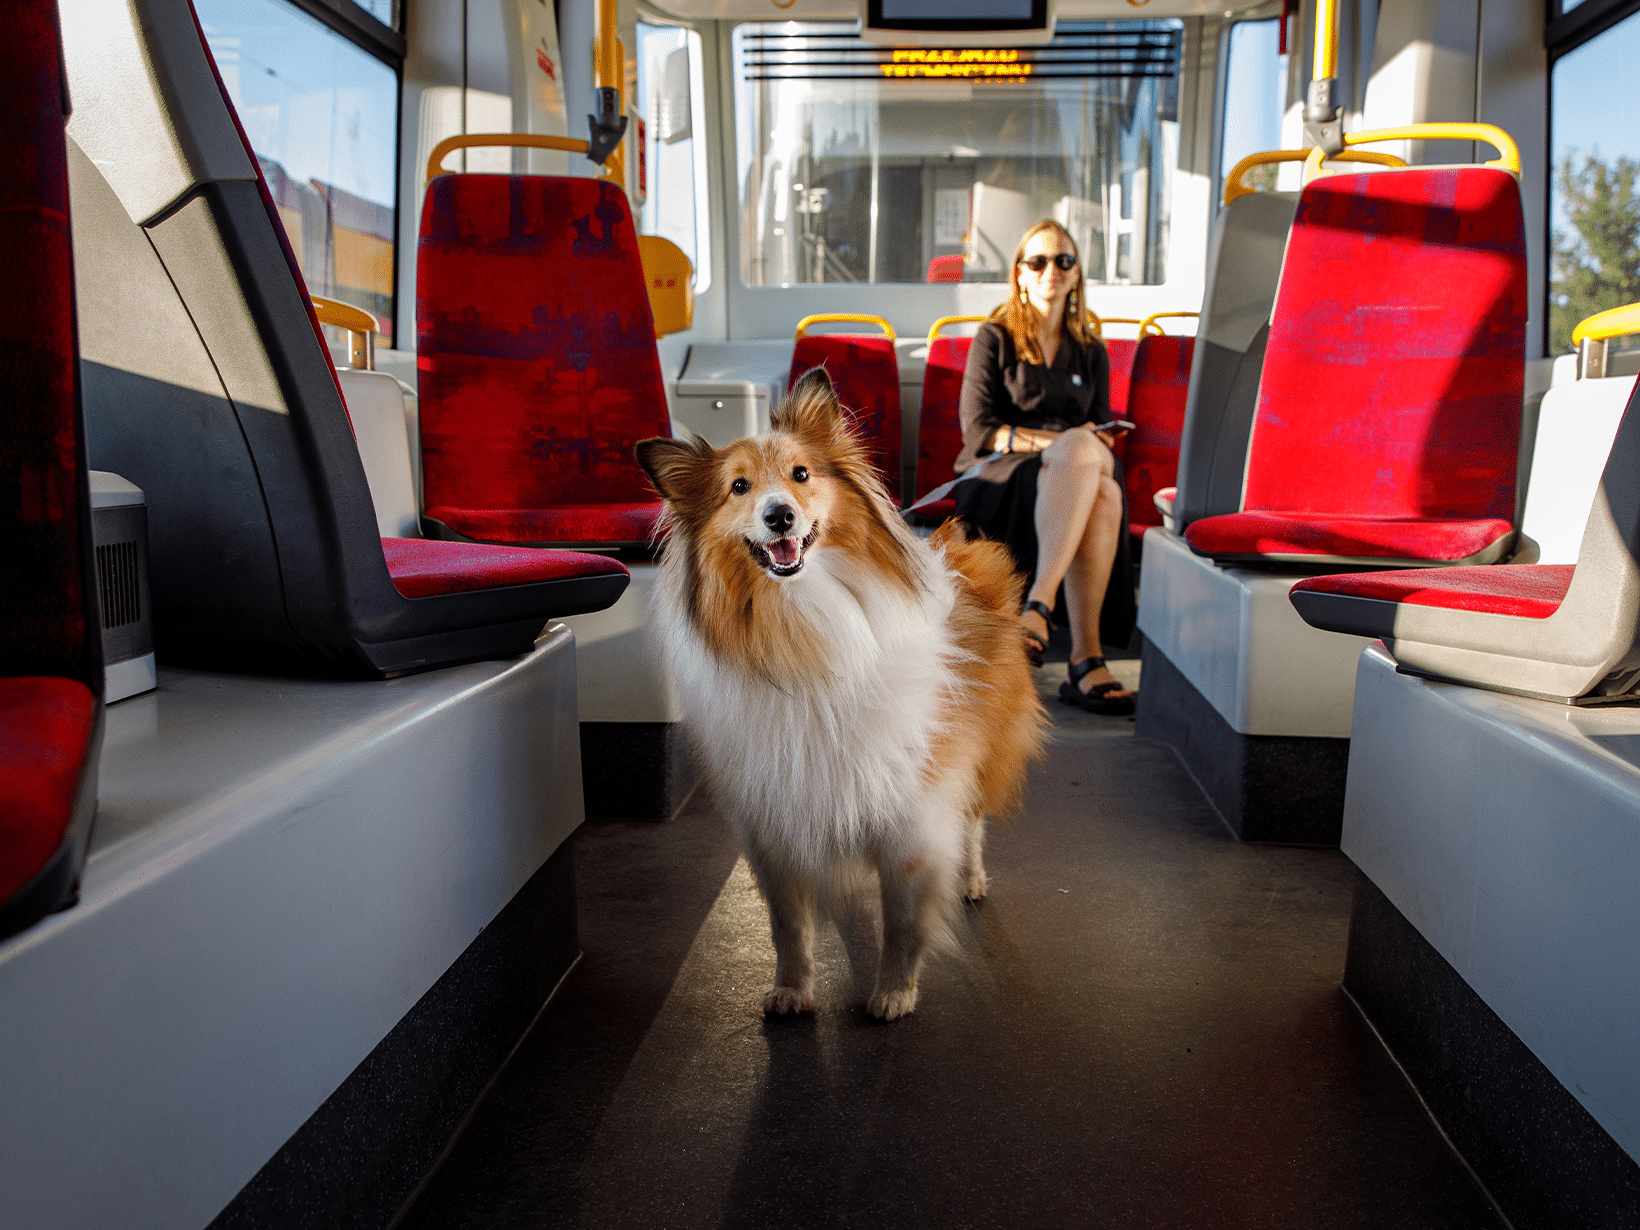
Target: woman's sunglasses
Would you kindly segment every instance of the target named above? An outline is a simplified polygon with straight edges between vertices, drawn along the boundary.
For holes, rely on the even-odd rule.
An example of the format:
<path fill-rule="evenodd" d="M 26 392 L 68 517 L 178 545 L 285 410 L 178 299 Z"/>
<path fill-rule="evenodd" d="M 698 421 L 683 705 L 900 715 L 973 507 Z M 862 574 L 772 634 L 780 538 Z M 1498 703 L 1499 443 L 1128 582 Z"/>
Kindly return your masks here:
<path fill-rule="evenodd" d="M 1041 273 L 1048 265 L 1050 261 L 1063 271 L 1067 272 L 1075 268 L 1079 262 L 1076 255 L 1068 253 L 1061 253 L 1051 257 L 1043 254 L 1039 254 L 1020 260 L 1019 264 L 1024 266 L 1034 273 Z"/>

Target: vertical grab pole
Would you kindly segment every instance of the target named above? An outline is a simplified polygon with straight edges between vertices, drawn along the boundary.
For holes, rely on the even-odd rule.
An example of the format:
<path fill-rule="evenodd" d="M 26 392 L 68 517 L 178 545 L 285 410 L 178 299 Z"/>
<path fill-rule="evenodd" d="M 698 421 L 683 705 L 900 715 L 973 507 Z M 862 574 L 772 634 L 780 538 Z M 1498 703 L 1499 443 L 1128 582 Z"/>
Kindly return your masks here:
<path fill-rule="evenodd" d="M 623 50 L 616 36 L 616 0 L 597 0 L 597 30 L 594 42 L 595 110 L 589 117 L 588 158 L 604 165 L 618 149 L 628 123 L 622 106 Z M 624 160 L 618 159 L 610 169 L 625 191 Z"/>
<path fill-rule="evenodd" d="M 1312 75 L 1307 91 L 1303 115 L 1307 144 L 1322 148 L 1329 157 L 1343 150 L 1342 113 L 1337 87 L 1338 41 L 1338 0 L 1317 0 Z"/>

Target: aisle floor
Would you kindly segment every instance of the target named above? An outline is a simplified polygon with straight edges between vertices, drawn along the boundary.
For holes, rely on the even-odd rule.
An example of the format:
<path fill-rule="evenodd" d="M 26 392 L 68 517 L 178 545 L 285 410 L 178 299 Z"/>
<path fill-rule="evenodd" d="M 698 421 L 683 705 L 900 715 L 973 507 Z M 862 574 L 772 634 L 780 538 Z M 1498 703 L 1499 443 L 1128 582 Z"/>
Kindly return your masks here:
<path fill-rule="evenodd" d="M 597 1227 L 1286 1227 L 1497 1227 L 1502 1224 L 1425 1115 L 1412 1091 L 1340 988 L 1353 869 L 1339 852 L 1236 844 L 1167 746 L 1133 738 L 1131 720 L 1079 715 L 1054 702 L 1055 734 L 1047 762 L 1034 774 L 1026 814 L 991 831 L 989 899 L 966 912 L 959 951 L 927 966 L 915 1015 L 884 1026 L 863 1012 L 876 958 L 869 913 L 824 930 L 815 1014 L 766 1022 L 758 1006 L 774 969 L 764 908 L 725 824 L 700 794 L 672 822 L 588 824 L 575 837 L 583 958 L 500 1077 L 445 1163 L 400 1223 L 401 1230 Z M 1039 681 L 1049 693 L 1064 667 L 1049 665 Z"/>

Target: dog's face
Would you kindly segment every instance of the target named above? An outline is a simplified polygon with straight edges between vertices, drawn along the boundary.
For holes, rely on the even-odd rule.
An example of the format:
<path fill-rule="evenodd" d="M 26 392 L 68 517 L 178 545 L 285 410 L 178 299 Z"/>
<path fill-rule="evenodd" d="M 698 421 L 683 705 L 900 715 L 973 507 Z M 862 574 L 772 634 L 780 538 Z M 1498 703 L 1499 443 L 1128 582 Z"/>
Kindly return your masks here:
<path fill-rule="evenodd" d="M 804 375 L 774 418 L 775 434 L 741 440 L 719 450 L 700 440 L 649 439 L 639 443 L 636 455 L 702 564 L 724 575 L 763 576 L 779 584 L 800 577 L 810 551 L 823 544 L 844 503 L 857 501 L 861 450 L 843 419 L 831 383 L 821 368 Z"/>

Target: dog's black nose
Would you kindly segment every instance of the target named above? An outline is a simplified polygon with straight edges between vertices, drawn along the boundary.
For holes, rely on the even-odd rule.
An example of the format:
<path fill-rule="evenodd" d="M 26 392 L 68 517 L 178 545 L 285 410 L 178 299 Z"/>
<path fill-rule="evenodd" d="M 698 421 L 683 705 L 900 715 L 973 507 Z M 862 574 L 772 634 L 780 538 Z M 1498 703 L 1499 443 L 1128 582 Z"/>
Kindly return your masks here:
<path fill-rule="evenodd" d="M 783 535 L 789 532 L 795 523 L 796 511 L 788 504 L 777 504 L 768 508 L 763 515 L 763 519 L 766 525 L 772 532 Z"/>

